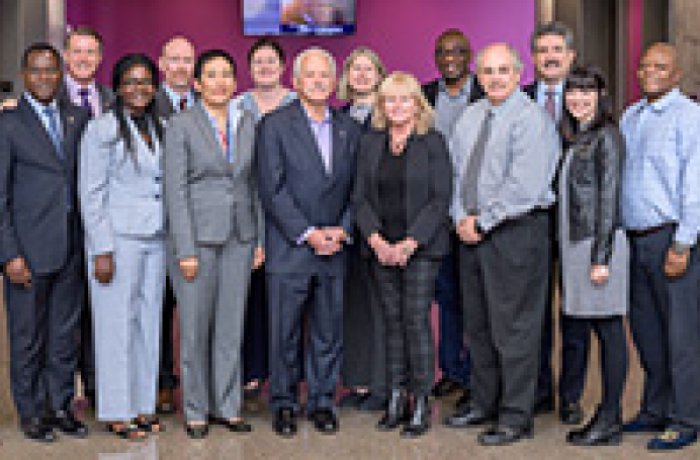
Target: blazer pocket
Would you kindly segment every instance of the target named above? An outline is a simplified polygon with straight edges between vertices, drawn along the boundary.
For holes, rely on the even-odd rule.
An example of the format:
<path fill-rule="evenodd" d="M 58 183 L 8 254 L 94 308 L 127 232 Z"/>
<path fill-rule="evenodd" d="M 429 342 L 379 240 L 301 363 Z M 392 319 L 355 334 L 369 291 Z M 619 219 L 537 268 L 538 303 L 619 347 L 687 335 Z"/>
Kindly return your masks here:
<path fill-rule="evenodd" d="M 229 237 L 231 230 L 232 211 L 230 207 L 213 204 L 201 204 L 194 206 L 192 211 L 194 222 L 195 239 L 197 243 L 204 244 L 213 244 L 217 245 L 225 243 Z"/>
<path fill-rule="evenodd" d="M 257 222 L 251 205 L 246 203 L 240 203 L 236 205 L 236 224 L 238 235 L 240 241 L 248 241 L 254 239 L 256 236 L 256 230 Z"/>
<path fill-rule="evenodd" d="M 111 206 L 110 211 L 111 226 L 115 234 L 145 237 L 154 236 L 164 230 L 164 215 L 162 206 L 159 203 L 152 206 L 141 205 L 139 206 Z"/>

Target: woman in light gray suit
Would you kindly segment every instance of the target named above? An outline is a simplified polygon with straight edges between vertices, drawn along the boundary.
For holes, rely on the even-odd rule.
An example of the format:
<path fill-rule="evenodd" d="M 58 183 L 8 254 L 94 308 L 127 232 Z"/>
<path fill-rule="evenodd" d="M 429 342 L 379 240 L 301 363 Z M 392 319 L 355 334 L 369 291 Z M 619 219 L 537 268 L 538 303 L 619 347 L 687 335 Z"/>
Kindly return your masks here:
<path fill-rule="evenodd" d="M 207 419 L 215 420 L 235 432 L 250 432 L 252 427 L 240 418 L 241 396 L 241 349 L 245 304 L 251 271 L 263 263 L 263 221 L 253 171 L 253 144 L 255 121 L 253 115 L 231 99 L 236 87 L 234 60 L 222 50 L 210 50 L 199 55 L 195 67 L 195 87 L 202 97 L 193 107 L 172 117 L 166 132 L 165 179 L 166 210 L 173 257 L 172 276 L 180 311 L 180 343 L 183 401 L 187 433 L 193 438 L 204 438 L 208 433 Z"/>
<path fill-rule="evenodd" d="M 165 274 L 165 241 L 162 193 L 162 126 L 153 111 L 153 97 L 157 83 L 157 68 L 147 56 L 131 54 L 124 57 L 116 64 L 113 73 L 113 85 L 117 95 L 115 108 L 90 122 L 82 141 L 80 156 L 79 195 L 85 231 L 95 342 L 97 384 L 97 419 L 108 422 L 109 430 L 126 439 L 141 439 L 150 431 L 156 432 L 163 429 L 155 414 L 161 322 L 161 313 Z"/>

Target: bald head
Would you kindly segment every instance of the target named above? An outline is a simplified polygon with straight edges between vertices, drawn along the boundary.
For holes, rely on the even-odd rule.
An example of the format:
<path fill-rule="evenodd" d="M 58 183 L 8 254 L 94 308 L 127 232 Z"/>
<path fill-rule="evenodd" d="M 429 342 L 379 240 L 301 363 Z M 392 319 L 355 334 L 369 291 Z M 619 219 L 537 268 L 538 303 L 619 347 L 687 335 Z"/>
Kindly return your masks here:
<path fill-rule="evenodd" d="M 667 43 L 660 42 L 650 45 L 641 58 L 637 75 L 639 80 L 642 91 L 647 99 L 652 102 L 660 98 L 678 86 L 681 76 L 681 72 L 678 63 L 678 58 L 676 48 Z"/>
<path fill-rule="evenodd" d="M 192 84 L 193 78 L 195 58 L 195 50 L 191 41 L 182 36 L 175 36 L 167 41 L 163 46 L 159 60 L 159 68 L 163 74 L 163 80 L 171 89 L 179 94 L 186 94 L 190 89 Z"/>

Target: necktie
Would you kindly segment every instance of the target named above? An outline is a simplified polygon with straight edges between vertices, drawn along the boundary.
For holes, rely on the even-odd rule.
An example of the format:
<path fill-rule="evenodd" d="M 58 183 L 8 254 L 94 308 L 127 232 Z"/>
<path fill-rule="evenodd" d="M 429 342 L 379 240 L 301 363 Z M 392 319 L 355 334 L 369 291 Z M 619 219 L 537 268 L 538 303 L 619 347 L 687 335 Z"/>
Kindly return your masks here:
<path fill-rule="evenodd" d="M 485 154 L 485 147 L 490 135 L 491 127 L 493 116 L 492 112 L 488 111 L 482 124 L 469 159 L 463 179 L 461 191 L 462 201 L 465 211 L 470 215 L 474 215 L 478 213 L 477 200 L 479 176 Z"/>
<path fill-rule="evenodd" d="M 55 109 L 50 106 L 46 106 L 43 110 L 45 115 L 48 120 L 48 133 L 55 148 L 58 156 L 63 159 L 64 155 L 62 146 L 62 142 L 61 135 L 56 117 L 57 113 Z"/>
<path fill-rule="evenodd" d="M 179 111 L 182 111 L 186 109 L 187 107 L 187 98 L 184 96 L 179 98 Z"/>
<path fill-rule="evenodd" d="M 556 120 L 556 114 L 555 97 L 556 93 L 555 91 L 547 90 L 546 92 L 545 109 L 550 115 L 555 122 Z"/>
<path fill-rule="evenodd" d="M 78 91 L 78 95 L 80 96 L 81 102 L 81 106 L 89 111 L 89 112 L 91 119 L 94 115 L 93 111 L 92 106 L 89 99 L 90 92 L 89 88 L 80 88 Z"/>

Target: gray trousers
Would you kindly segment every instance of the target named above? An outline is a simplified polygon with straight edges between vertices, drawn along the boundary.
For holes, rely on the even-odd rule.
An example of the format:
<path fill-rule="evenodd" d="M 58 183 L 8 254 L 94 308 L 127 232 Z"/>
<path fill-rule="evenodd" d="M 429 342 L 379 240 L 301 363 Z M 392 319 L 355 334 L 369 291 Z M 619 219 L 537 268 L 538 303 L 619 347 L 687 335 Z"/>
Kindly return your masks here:
<path fill-rule="evenodd" d="M 115 236 L 115 249 L 114 254 L 115 270 L 113 280 L 108 284 L 100 284 L 93 276 L 94 264 L 91 256 L 88 261 L 92 315 L 95 344 L 97 392 L 97 419 L 103 421 L 128 421 L 139 415 L 149 415 L 155 413 L 157 380 L 159 364 L 162 305 L 165 277 L 165 247 L 163 238 L 136 238 Z"/>
<path fill-rule="evenodd" d="M 198 258 L 199 264 L 197 276 L 192 282 L 185 281 L 175 260 L 171 272 L 178 302 L 180 327 L 181 386 L 183 393 L 183 408 L 186 421 L 204 421 L 210 416 L 229 419 L 239 416 L 241 404 L 241 347 L 243 332 L 245 308 L 251 273 L 254 247 L 254 241 L 242 243 L 235 240 L 230 240 L 222 246 L 198 246 Z"/>
<path fill-rule="evenodd" d="M 483 241 L 475 246 L 460 244 L 460 275 L 465 326 L 470 341 L 472 364 L 472 385 L 473 405 L 489 415 L 497 417 L 500 424 L 516 427 L 523 427 L 531 422 L 534 406 L 540 342 L 548 275 L 549 242 L 547 238 L 548 214 L 544 211 L 535 211 L 515 219 L 506 221 L 484 237 Z"/>

